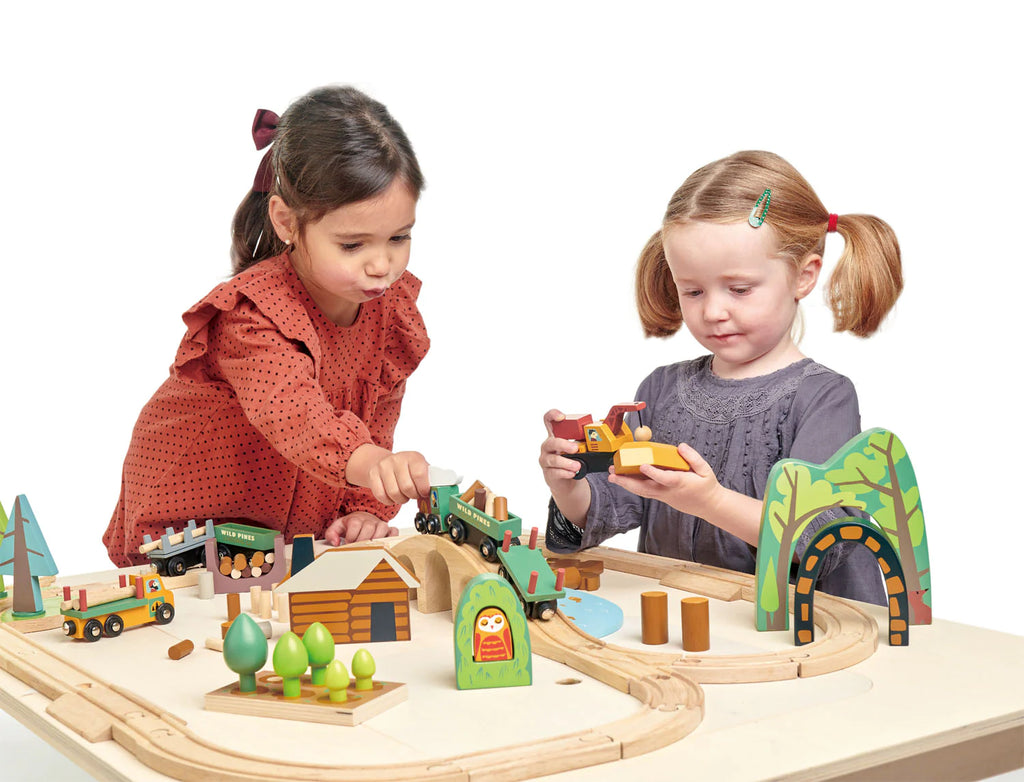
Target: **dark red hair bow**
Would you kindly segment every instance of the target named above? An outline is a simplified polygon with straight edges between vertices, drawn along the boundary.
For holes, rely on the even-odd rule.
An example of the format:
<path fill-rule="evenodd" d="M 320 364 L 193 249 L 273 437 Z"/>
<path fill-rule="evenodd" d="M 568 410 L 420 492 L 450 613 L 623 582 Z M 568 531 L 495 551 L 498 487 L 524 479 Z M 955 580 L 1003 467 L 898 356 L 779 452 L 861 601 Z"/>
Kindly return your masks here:
<path fill-rule="evenodd" d="M 252 127 L 252 136 L 257 150 L 264 149 L 272 143 L 276 135 L 279 116 L 271 110 L 259 109 L 256 113 Z M 254 179 L 252 190 L 258 193 L 269 193 L 273 185 L 273 175 L 271 163 L 271 150 L 268 150 L 261 161 Z"/>

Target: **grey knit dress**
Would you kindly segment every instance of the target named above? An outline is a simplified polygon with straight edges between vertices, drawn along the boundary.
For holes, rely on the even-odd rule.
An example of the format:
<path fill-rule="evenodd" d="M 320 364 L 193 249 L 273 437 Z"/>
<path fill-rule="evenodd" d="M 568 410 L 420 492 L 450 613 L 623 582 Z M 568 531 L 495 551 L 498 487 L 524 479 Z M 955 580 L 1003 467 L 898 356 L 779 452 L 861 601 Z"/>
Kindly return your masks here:
<path fill-rule="evenodd" d="M 688 443 L 706 459 L 722 486 L 762 500 L 771 466 L 789 456 L 814 463 L 824 462 L 861 430 L 857 396 L 851 380 L 807 358 L 768 375 L 740 380 L 721 379 L 711 372 L 712 355 L 658 368 L 640 384 L 635 400 L 647 402 L 642 421 L 652 428 L 654 442 Z M 756 549 L 742 540 L 693 515 L 682 513 L 659 501 L 641 498 L 609 483 L 605 473 L 587 475 L 593 494 L 584 530 L 566 521 L 552 501 L 547 526 L 547 546 L 562 553 L 596 545 L 612 536 L 639 527 L 639 551 L 754 573 Z M 858 544 L 840 544 L 831 551 L 819 572 L 818 590 L 863 601 L 885 604 L 885 594 L 879 569 L 871 553 Z M 834 513 L 812 520 L 796 545 L 798 557 L 818 529 L 838 515 Z M 631 414 L 630 426 L 637 426 L 636 414 Z"/>

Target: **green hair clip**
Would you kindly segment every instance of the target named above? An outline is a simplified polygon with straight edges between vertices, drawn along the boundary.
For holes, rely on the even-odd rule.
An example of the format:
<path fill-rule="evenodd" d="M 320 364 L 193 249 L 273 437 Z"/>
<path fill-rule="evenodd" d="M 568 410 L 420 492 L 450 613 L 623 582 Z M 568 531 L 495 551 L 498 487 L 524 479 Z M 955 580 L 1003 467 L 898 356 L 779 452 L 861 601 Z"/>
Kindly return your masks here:
<path fill-rule="evenodd" d="M 754 205 L 748 217 L 748 222 L 752 227 L 757 228 L 763 224 L 766 218 L 770 204 L 771 198 L 771 189 L 765 189 Z"/>

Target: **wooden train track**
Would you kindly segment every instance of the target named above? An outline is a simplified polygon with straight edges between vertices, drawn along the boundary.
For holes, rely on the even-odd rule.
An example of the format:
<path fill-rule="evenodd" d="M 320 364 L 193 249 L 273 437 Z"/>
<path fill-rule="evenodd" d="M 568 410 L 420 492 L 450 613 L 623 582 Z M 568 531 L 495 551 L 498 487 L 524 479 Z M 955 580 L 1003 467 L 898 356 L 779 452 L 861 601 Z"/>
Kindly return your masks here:
<path fill-rule="evenodd" d="M 694 730 L 703 719 L 704 697 L 699 681 L 758 681 L 820 674 L 848 666 L 870 655 L 878 642 L 875 622 L 844 601 L 817 596 L 815 615 L 823 636 L 813 644 L 774 654 L 699 658 L 615 647 L 585 634 L 560 615 L 550 622 L 530 622 L 533 650 L 631 695 L 641 702 L 639 711 L 621 720 L 540 741 L 419 762 L 353 766 L 333 766 L 256 757 L 214 745 L 187 727 L 183 720 L 131 692 L 103 680 L 8 627 L 0 625 L 0 667 L 50 700 L 46 712 L 90 742 L 113 740 L 147 766 L 173 778 L 198 782 L 240 782 L 244 780 L 336 782 L 382 782 L 386 780 L 438 780 L 527 779 L 642 754 L 678 741 Z M 424 585 L 417 596 L 422 610 L 445 610 L 472 575 L 492 569 L 474 553 L 432 535 L 387 542 L 394 554 L 411 565 Z M 588 550 L 587 558 L 603 557 L 606 568 L 657 578 L 664 584 L 725 599 L 750 599 L 753 577 L 603 548 Z"/>

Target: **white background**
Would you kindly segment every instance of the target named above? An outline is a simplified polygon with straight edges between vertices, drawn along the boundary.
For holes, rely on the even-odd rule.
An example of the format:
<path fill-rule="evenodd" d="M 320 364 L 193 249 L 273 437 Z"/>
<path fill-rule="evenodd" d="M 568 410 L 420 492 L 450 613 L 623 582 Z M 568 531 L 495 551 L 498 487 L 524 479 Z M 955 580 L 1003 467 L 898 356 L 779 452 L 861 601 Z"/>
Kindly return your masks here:
<path fill-rule="evenodd" d="M 547 495 L 536 462 L 546 408 L 603 415 L 611 404 L 632 400 L 636 385 L 653 367 L 698 355 L 701 349 L 684 333 L 666 342 L 642 338 L 632 300 L 632 275 L 637 252 L 658 225 L 671 192 L 697 167 L 742 148 L 767 148 L 791 160 L 835 213 L 871 212 L 890 222 L 901 240 L 907 289 L 881 333 L 867 341 L 834 333 L 819 293 L 806 303 L 805 353 L 855 380 L 865 428 L 884 425 L 901 435 L 914 461 L 926 509 L 937 617 L 1024 634 L 1024 617 L 1016 592 L 1023 529 L 1011 487 L 1020 484 L 1018 387 L 1021 250 L 1020 14 L 1005 4 L 843 4 L 844 12 L 819 3 L 685 4 L 518 3 L 502 7 L 471 3 L 293 3 L 176 3 L 166 13 L 138 4 L 47 4 L 4 14 L 2 47 L 3 295 L 0 358 L 3 369 L 0 500 L 9 511 L 17 493 L 27 493 L 61 571 L 83 572 L 107 565 L 100 538 L 117 499 L 122 461 L 137 412 L 164 378 L 182 333 L 181 313 L 228 274 L 229 221 L 261 158 L 249 138 L 253 112 L 262 106 L 281 112 L 295 97 L 322 83 L 352 83 L 387 104 L 412 139 L 428 182 L 419 208 L 411 269 L 425 281 L 420 303 L 433 339 L 432 351 L 410 382 L 397 443 L 509 495 L 512 511 L 543 527 Z M 825 270 L 830 272 L 842 239 L 829 238 Z"/>

